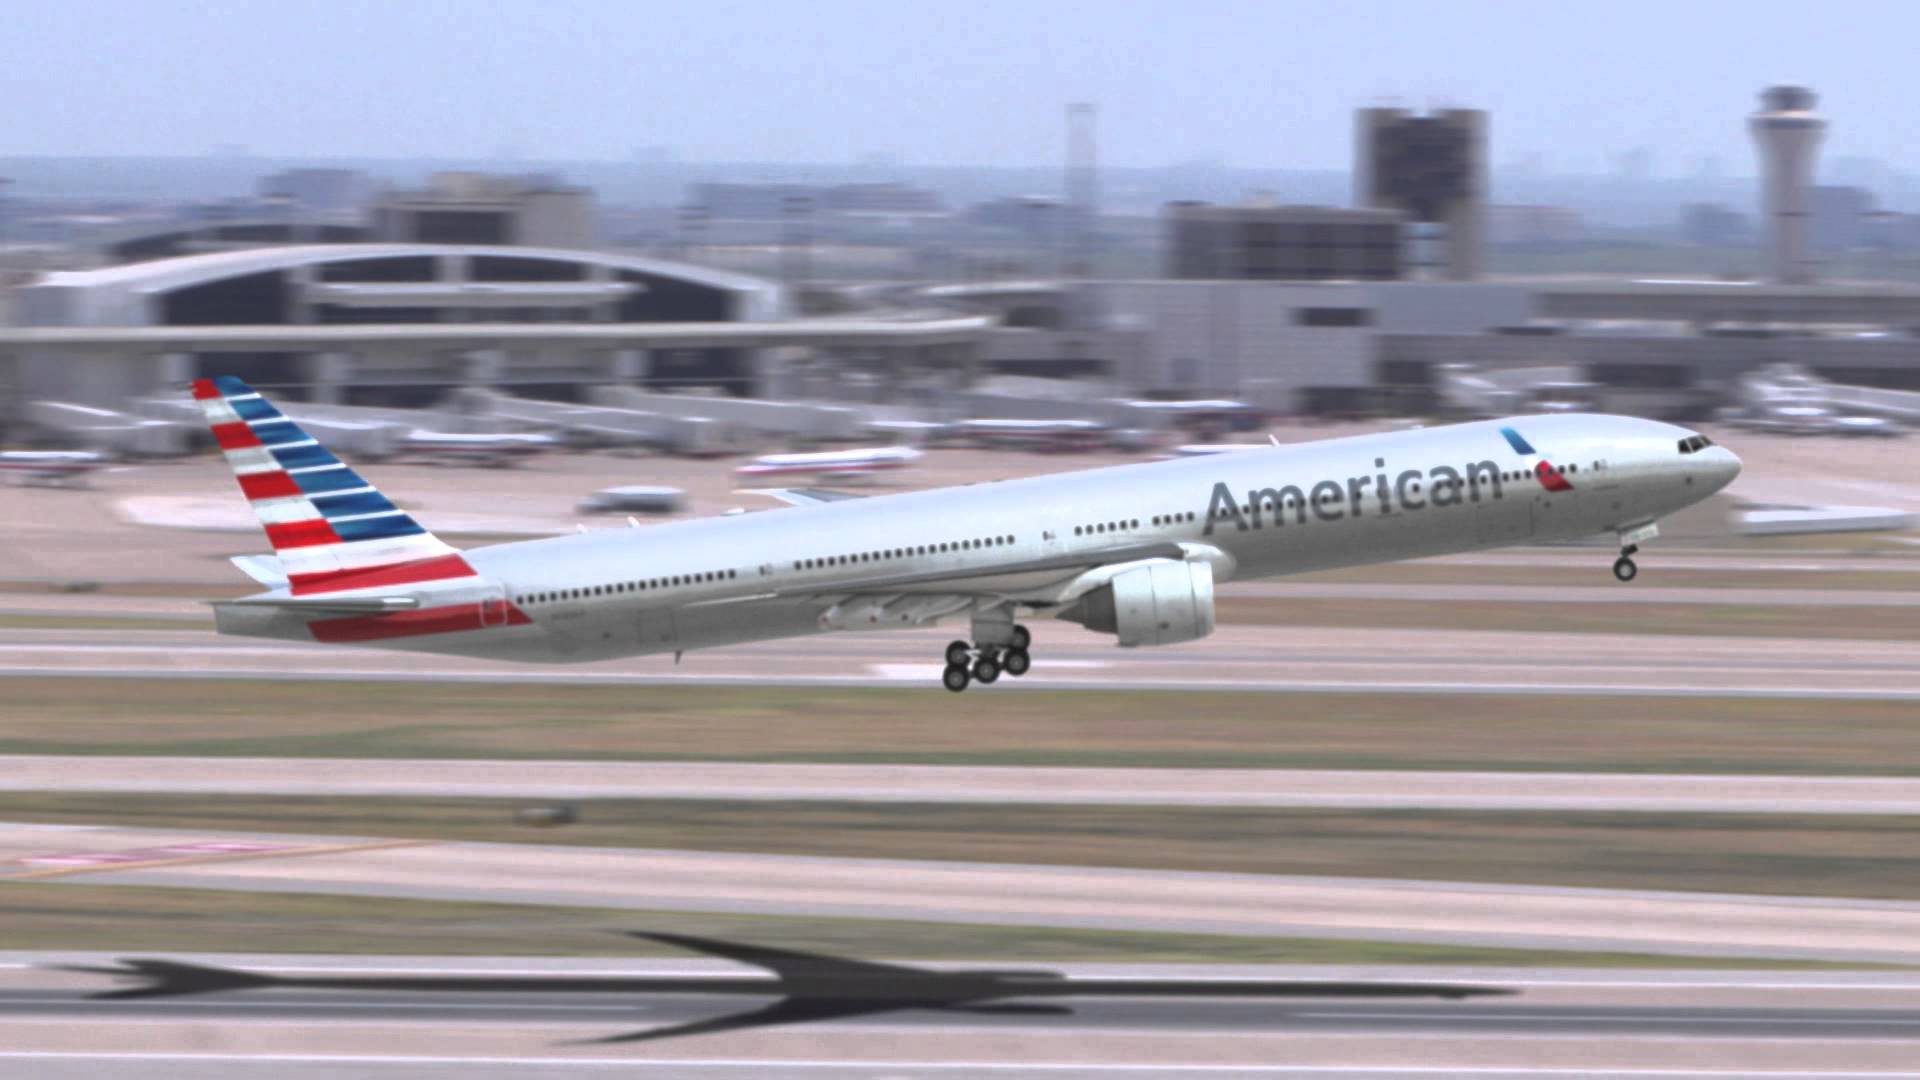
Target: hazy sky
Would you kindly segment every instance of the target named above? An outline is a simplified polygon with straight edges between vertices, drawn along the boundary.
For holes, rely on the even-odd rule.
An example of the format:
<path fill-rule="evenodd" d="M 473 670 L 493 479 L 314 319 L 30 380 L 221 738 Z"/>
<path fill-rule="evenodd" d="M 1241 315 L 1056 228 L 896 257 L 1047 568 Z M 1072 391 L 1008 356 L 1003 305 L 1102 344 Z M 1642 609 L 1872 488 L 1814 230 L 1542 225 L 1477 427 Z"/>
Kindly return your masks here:
<path fill-rule="evenodd" d="M 1797 80 L 1815 87 L 1833 124 L 1824 156 L 1864 155 L 1919 169 L 1913 42 L 1920 37 L 1920 3 L 1481 0 L 1217 3 L 1206 0 L 948 0 L 859 3 L 836 0 L 524 0 L 520 2 L 7 0 L 0 71 L 0 154 L 202 153 L 224 143 L 271 155 L 490 156 L 506 147 L 528 158 L 625 158 L 642 146 L 663 146 L 682 159 L 845 162 L 880 153 L 918 164 L 1054 164 L 1061 157 L 1064 102 L 1097 102 L 1105 162 L 1149 166 L 1203 158 L 1251 167 L 1344 167 L 1350 160 L 1351 109 L 1368 103 L 1459 104 L 1491 109 L 1496 164 L 1536 160 L 1551 172 L 1604 171 L 1615 153 L 1644 145 L 1658 174 L 1691 174 L 1713 156 L 1732 174 L 1753 171 L 1743 120 L 1763 84 Z"/>

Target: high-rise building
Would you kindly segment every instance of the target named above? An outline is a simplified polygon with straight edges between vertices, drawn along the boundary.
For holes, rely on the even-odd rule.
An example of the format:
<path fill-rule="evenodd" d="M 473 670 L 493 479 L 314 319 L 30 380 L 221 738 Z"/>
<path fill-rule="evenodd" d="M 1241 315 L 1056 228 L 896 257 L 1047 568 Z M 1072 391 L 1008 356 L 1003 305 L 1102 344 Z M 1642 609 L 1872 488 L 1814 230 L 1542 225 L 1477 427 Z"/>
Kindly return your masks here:
<path fill-rule="evenodd" d="M 1763 216 L 1770 241 L 1769 272 L 1771 279 L 1785 283 L 1807 283 L 1815 277 L 1809 242 L 1810 191 L 1815 155 L 1827 123 L 1815 110 L 1816 98 L 1810 88 L 1782 85 L 1763 90 L 1760 109 L 1749 118 L 1749 127 L 1759 150 L 1763 179 Z"/>
<path fill-rule="evenodd" d="M 1217 206 L 1200 203 L 1174 203 L 1166 208 L 1168 239 L 1167 277 L 1177 279 L 1312 281 L 1386 281 L 1404 278 L 1403 214 L 1393 210 L 1261 205 Z"/>
<path fill-rule="evenodd" d="M 1442 277 L 1459 280 L 1477 278 L 1483 271 L 1488 190 L 1487 113 L 1477 110 L 1446 110 L 1419 116 L 1400 109 L 1369 108 L 1356 113 L 1354 200 L 1357 206 L 1403 211 L 1418 236 L 1432 228 L 1442 229 L 1443 254 L 1432 259 Z"/>
<path fill-rule="evenodd" d="M 540 175 L 508 176 L 459 172 L 434 174 L 424 190 L 387 192 L 373 206 L 373 227 L 376 238 L 389 241 L 446 244 L 503 244 L 581 249 L 594 247 L 597 241 L 596 203 L 591 189 L 566 185 L 552 177 Z"/>

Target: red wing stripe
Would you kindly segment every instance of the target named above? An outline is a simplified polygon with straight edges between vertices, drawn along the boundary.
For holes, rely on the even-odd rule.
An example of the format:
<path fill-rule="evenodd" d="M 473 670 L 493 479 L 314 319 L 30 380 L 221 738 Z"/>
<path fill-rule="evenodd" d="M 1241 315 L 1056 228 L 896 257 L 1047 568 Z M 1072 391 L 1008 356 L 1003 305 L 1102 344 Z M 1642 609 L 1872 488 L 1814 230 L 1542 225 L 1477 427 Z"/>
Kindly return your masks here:
<path fill-rule="evenodd" d="M 323 517 L 301 521 L 266 525 L 265 529 L 270 542 L 276 550 L 305 547 L 343 542 Z"/>
<path fill-rule="evenodd" d="M 202 400 L 220 398 L 222 395 L 211 379 L 195 379 L 192 384 L 192 394 L 195 399 Z"/>
<path fill-rule="evenodd" d="M 311 622 L 309 628 L 316 641 L 327 643 L 349 643 L 482 629 L 482 604 L 472 603 L 385 614 L 324 619 Z M 504 626 L 528 625 L 532 620 L 515 605 L 504 603 Z"/>
<path fill-rule="evenodd" d="M 240 475 L 238 479 L 244 495 L 250 500 L 258 500 L 303 495 L 302 491 L 289 474 L 283 471 L 268 472 Z"/>
<path fill-rule="evenodd" d="M 476 576 L 471 566 L 458 553 L 444 556 L 378 566 L 295 575 L 290 576 L 291 591 L 295 596 L 368 588 L 384 587 Z"/>
<path fill-rule="evenodd" d="M 229 423 L 211 425 L 211 431 L 218 445 L 224 450 L 229 450 L 262 447 L 262 443 L 246 422 L 233 422 Z"/>

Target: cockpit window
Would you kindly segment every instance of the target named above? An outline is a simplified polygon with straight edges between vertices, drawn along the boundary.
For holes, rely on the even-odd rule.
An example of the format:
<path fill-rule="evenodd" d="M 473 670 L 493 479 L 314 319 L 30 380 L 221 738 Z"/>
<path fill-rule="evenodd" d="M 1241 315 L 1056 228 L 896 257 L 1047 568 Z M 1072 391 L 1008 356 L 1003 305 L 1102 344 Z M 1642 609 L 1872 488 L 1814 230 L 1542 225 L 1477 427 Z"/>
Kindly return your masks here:
<path fill-rule="evenodd" d="M 1694 435 L 1679 442 L 1678 446 L 1680 454 L 1690 454 L 1714 445 L 1710 439 L 1702 435 Z"/>

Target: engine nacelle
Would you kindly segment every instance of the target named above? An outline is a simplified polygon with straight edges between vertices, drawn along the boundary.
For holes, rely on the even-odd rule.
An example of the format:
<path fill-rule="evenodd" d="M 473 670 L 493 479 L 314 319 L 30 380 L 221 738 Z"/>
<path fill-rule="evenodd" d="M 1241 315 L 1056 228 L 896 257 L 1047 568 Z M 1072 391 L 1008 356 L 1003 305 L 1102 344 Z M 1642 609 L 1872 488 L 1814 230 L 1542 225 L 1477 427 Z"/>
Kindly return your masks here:
<path fill-rule="evenodd" d="M 1213 567 L 1205 561 L 1181 562 L 1158 560 L 1115 575 L 1108 584 L 1092 591 L 1059 613 L 1059 617 L 1095 631 L 1116 634 L 1120 646 L 1161 645 L 1200 639 L 1212 633 L 1215 626 Z"/>

